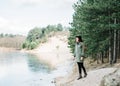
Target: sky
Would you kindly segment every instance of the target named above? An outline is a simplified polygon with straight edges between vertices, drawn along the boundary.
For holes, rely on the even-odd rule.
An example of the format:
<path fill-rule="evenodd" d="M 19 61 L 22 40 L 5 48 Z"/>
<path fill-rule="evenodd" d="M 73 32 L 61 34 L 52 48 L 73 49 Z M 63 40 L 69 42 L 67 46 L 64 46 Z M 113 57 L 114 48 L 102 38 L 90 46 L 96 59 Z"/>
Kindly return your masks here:
<path fill-rule="evenodd" d="M 30 29 L 33 29 L 35 27 L 45 27 L 50 24 L 51 25 L 55 25 L 59 23 L 60 23 L 64 26 L 70 26 L 69 24 L 72 20 L 72 16 L 74 12 L 73 7 L 72 8 L 73 4 L 78 0 L 0 0 L 0 33 L 10 33 L 15 34 L 26 35 Z"/>

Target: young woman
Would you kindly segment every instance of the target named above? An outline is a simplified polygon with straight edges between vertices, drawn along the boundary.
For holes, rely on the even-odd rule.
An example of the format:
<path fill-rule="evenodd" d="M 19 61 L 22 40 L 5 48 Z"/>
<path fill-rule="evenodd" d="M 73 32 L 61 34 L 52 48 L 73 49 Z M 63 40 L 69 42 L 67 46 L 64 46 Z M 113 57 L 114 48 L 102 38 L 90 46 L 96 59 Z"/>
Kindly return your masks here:
<path fill-rule="evenodd" d="M 87 73 L 83 63 L 84 63 L 84 47 L 83 42 L 81 36 L 76 36 L 76 41 L 74 53 L 74 57 L 77 63 L 79 72 L 79 76 L 77 80 L 81 79 L 82 77 L 82 68 L 84 72 L 84 77 L 88 76 L 87 75 Z"/>

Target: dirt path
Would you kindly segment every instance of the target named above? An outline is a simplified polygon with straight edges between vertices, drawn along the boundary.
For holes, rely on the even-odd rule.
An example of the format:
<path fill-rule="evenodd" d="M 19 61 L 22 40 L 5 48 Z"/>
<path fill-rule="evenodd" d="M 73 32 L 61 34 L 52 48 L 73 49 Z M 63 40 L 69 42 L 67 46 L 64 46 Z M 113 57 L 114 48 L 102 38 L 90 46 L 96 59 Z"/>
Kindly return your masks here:
<path fill-rule="evenodd" d="M 58 78 L 57 81 L 56 86 L 100 86 L 100 83 L 102 79 L 104 76 L 109 74 L 110 73 L 114 72 L 117 68 L 101 68 L 103 69 L 92 70 L 88 72 L 88 76 L 85 78 L 83 78 L 79 80 L 77 80 L 78 76 L 74 75 L 69 77 L 70 78 L 66 77 L 68 78 Z"/>
<path fill-rule="evenodd" d="M 73 86 L 99 86 L 101 81 L 104 76 L 115 71 L 115 68 L 105 68 L 103 69 L 95 70 L 88 72 L 88 76 L 87 77 L 80 80 L 75 80 L 73 84 Z"/>

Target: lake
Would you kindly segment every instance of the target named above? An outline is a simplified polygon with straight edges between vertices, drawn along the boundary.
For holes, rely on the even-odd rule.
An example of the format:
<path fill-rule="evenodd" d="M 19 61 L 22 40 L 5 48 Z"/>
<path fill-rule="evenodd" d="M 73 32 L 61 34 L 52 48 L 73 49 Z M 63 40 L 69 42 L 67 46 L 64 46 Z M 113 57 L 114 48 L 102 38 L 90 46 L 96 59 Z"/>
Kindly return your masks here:
<path fill-rule="evenodd" d="M 0 86 L 55 86 L 53 85 L 55 84 L 50 82 L 53 81 L 55 77 L 62 76 L 66 75 L 70 69 L 72 67 L 68 66 L 68 65 L 72 64 L 68 62 L 67 63 L 63 65 L 67 65 L 66 66 L 60 65 L 55 69 L 51 68 L 49 65 L 42 61 L 40 61 L 36 55 L 28 54 L 29 53 L 15 52 L 0 52 Z"/>

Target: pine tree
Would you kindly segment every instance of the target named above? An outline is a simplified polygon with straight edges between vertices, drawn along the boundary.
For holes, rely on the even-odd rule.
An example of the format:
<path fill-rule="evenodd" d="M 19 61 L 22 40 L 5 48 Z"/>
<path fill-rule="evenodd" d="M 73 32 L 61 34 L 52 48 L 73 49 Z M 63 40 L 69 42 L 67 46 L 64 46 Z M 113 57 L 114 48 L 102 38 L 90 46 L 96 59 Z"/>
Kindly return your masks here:
<path fill-rule="evenodd" d="M 75 11 L 73 17 L 73 22 L 71 23 L 72 29 L 71 27 L 70 33 L 69 42 L 68 42 L 73 52 L 74 50 L 74 39 L 76 35 L 80 35 L 82 36 L 84 40 L 85 46 L 87 46 L 87 49 L 86 54 L 90 55 L 88 56 L 92 56 L 97 59 L 100 57 L 102 62 L 104 62 L 103 57 L 104 59 L 104 55 L 106 55 L 109 51 L 109 62 L 112 64 L 117 62 L 118 55 L 120 51 L 120 40 L 119 42 L 120 36 L 119 34 L 120 30 L 120 1 L 118 0 L 98 0 L 79 0 L 78 2 L 74 4 L 74 7 L 73 7 Z"/>

